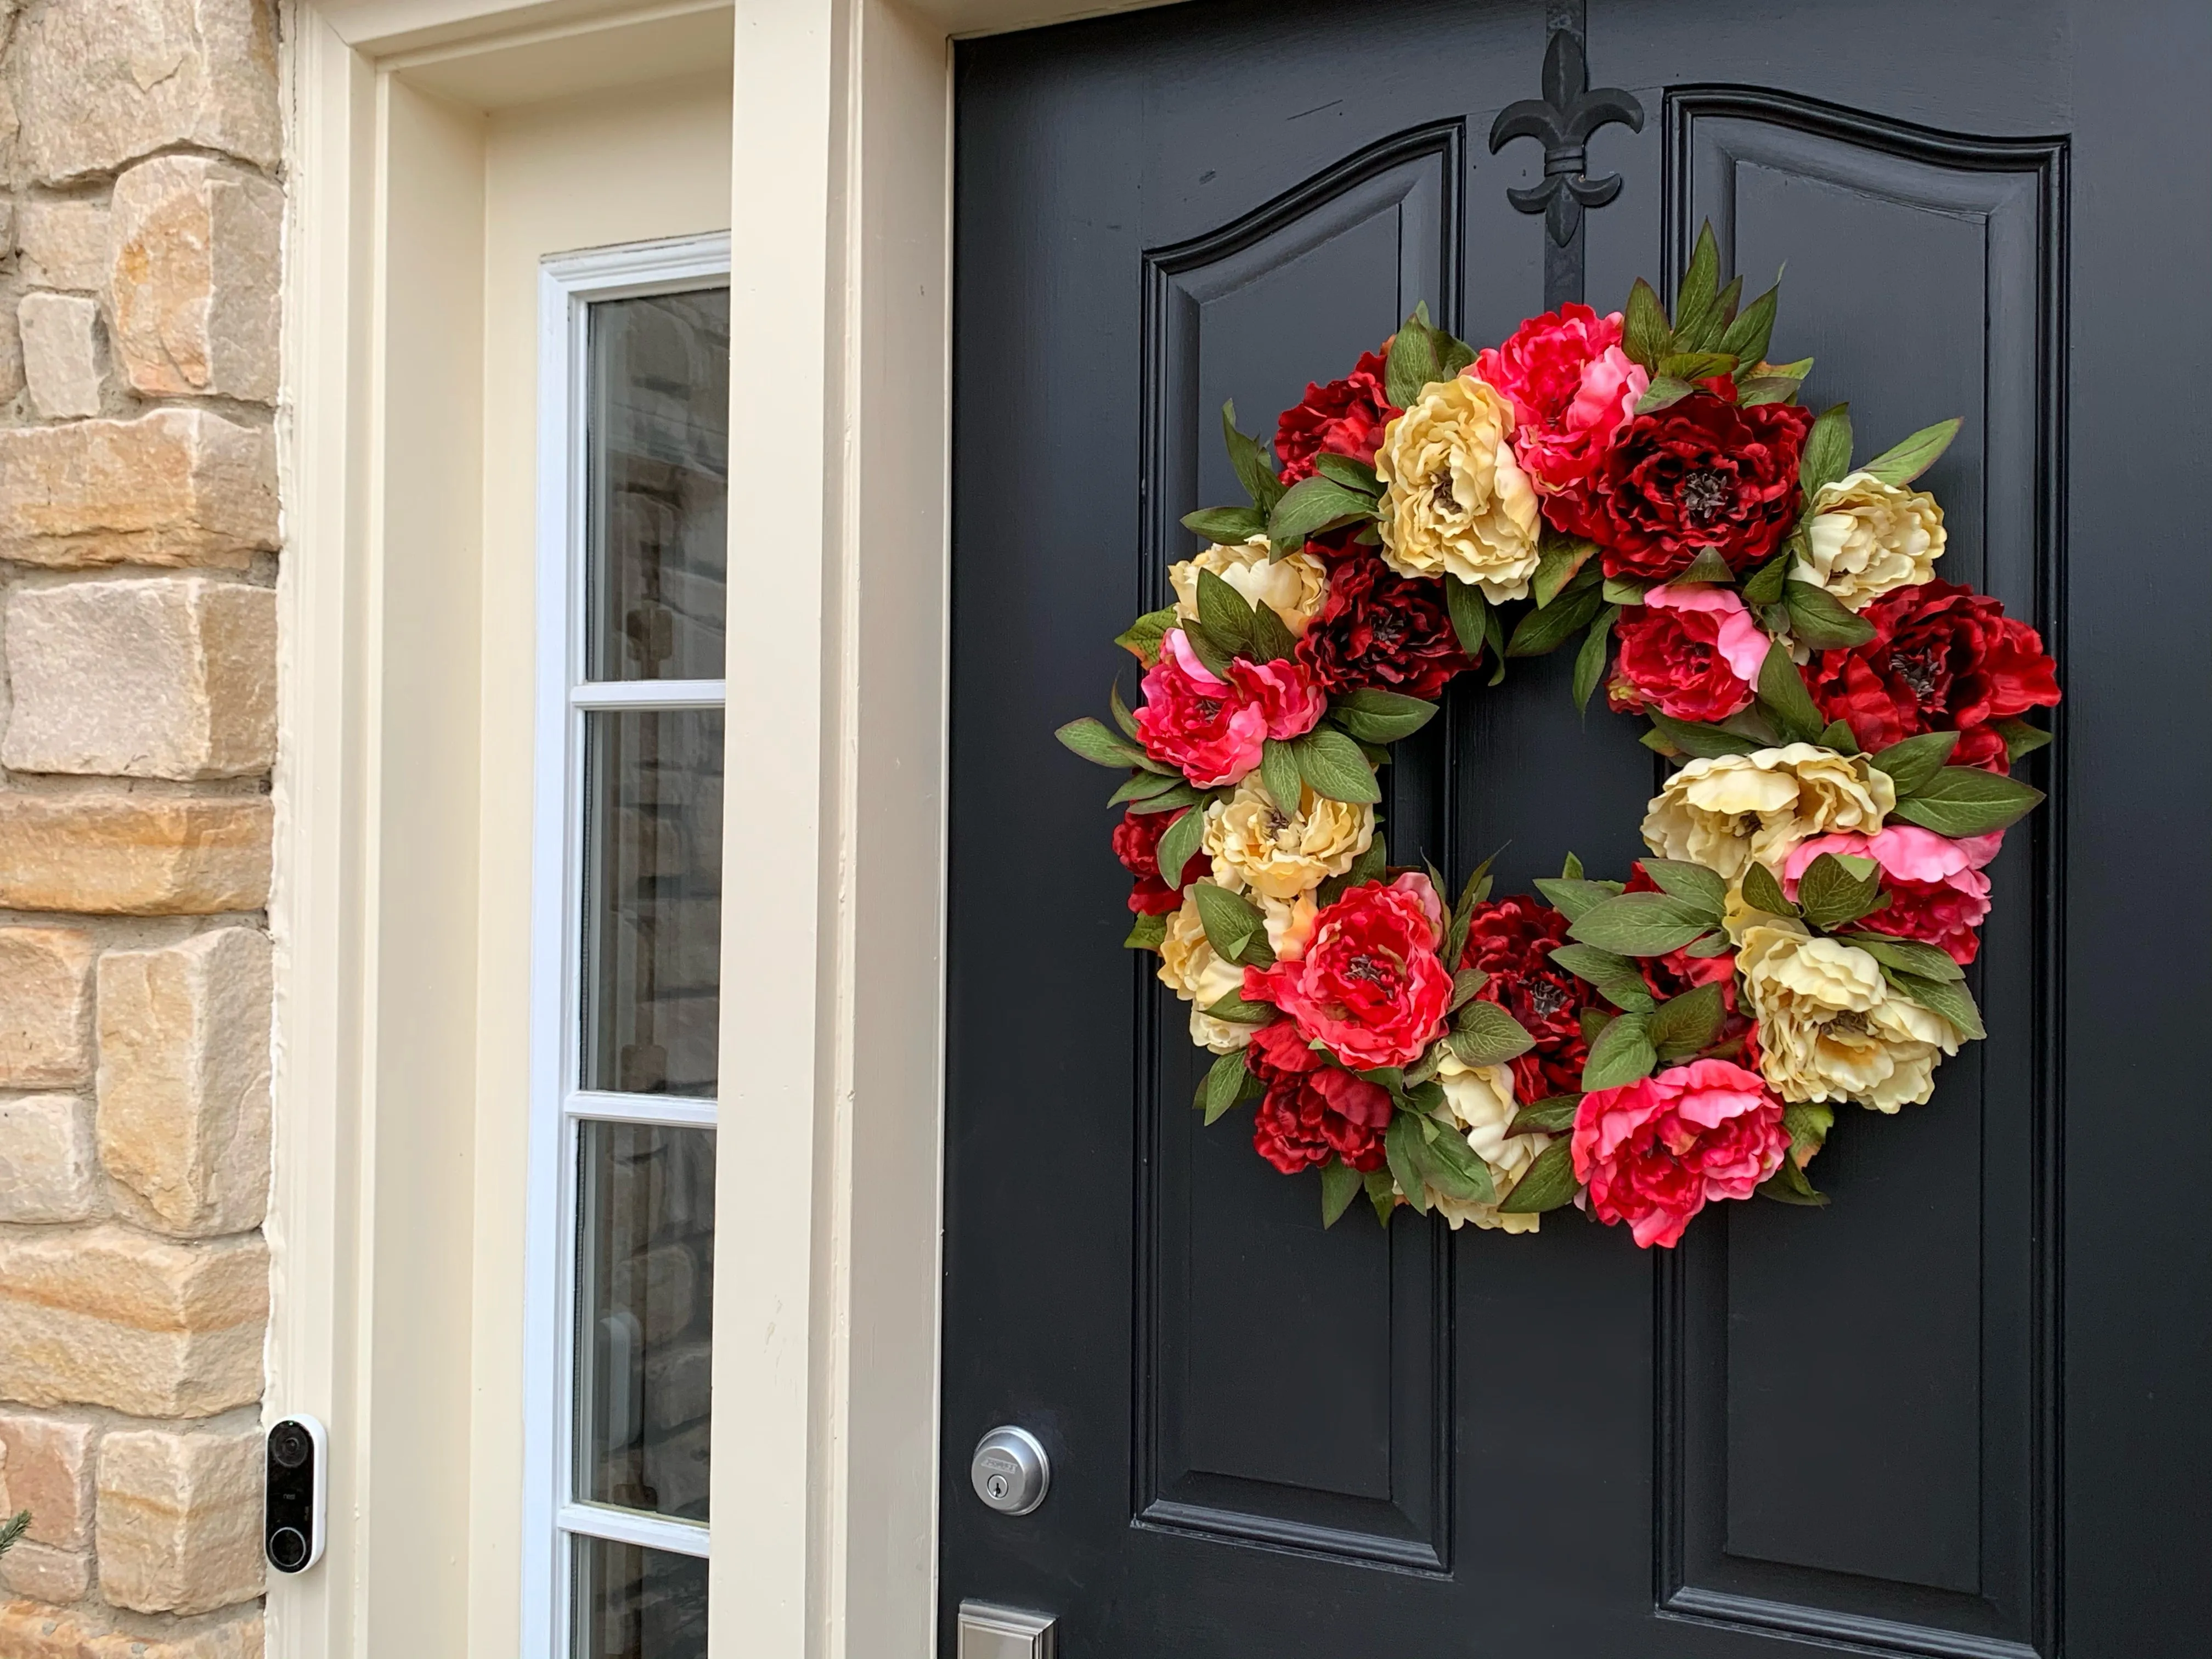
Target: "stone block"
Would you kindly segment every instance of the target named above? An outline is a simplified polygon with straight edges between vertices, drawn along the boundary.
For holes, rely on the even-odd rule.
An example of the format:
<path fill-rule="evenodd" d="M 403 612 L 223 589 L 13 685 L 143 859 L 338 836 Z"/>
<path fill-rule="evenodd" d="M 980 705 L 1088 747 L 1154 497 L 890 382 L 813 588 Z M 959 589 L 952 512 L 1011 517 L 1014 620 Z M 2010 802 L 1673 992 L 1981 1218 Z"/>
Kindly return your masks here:
<path fill-rule="evenodd" d="M 146 396 L 217 395 L 273 404 L 279 385 L 278 328 L 283 198 L 276 185 L 237 167 L 201 156 L 168 155 L 140 163 L 124 173 L 116 185 L 112 205 L 110 289 L 117 362 L 134 390 Z"/>
<path fill-rule="evenodd" d="M 155 1634 L 111 1629 L 112 1620 L 90 1611 L 68 1612 L 27 1601 L 0 1605 L 0 1654 L 6 1659 L 263 1659 L 264 1623 L 258 1607 L 217 1618 L 171 1624 Z"/>
<path fill-rule="evenodd" d="M 89 1113 L 84 1102 L 69 1095 L 40 1095 L 0 1100 L 0 1223 L 56 1223 L 87 1219 L 100 1211 L 101 1196 Z"/>
<path fill-rule="evenodd" d="M 0 404 L 11 403 L 23 388 L 23 363 L 20 331 L 16 323 L 15 285 L 11 282 L 0 285 Z"/>
<path fill-rule="evenodd" d="M 19 225 L 20 271 L 24 281 L 32 287 L 91 292 L 106 289 L 109 271 L 108 209 L 101 202 L 74 199 L 26 201 L 21 208 Z"/>
<path fill-rule="evenodd" d="M 99 355 L 99 313 L 96 301 L 82 296 L 37 292 L 25 295 L 17 309 L 24 378 L 36 413 L 47 419 L 78 418 L 99 413 L 101 394 Z"/>
<path fill-rule="evenodd" d="M 199 1235 L 240 1231 L 258 1225 L 265 1211 L 270 1168 L 270 947 L 267 937 L 250 928 L 226 927 L 165 949 L 109 952 L 100 958 L 97 1140 L 100 1161 L 112 1176 L 146 1206 L 148 1224 L 168 1231 Z"/>
<path fill-rule="evenodd" d="M 92 1075 L 91 1000 L 94 947 L 84 933 L 68 928 L 0 928 L 0 1088 L 44 1088 L 76 1084 Z"/>
<path fill-rule="evenodd" d="M 276 595 L 268 589 L 191 576 L 16 588 L 6 600 L 4 635 L 12 705 L 0 744 L 0 763 L 19 772 L 121 775 L 185 780 L 258 774 L 270 768 L 276 744 Z"/>
<path fill-rule="evenodd" d="M 64 425 L 0 429 L 0 557 L 52 567 L 88 567 L 123 562 L 243 568 L 254 553 L 279 545 L 274 436 L 202 410 L 162 409 L 131 420 L 88 420 Z"/>
<path fill-rule="evenodd" d="M 20 165 L 37 183 L 58 184 L 118 168 L 134 159 L 179 144 L 219 151 L 274 167 L 281 153 L 276 21 L 270 0 L 52 0 L 19 21 L 9 65 L 20 130 Z"/>
<path fill-rule="evenodd" d="M 261 1545 L 262 1449 L 258 1430 L 137 1430 L 112 1431 L 105 1437 L 99 1462 L 96 1529 L 101 1592 L 110 1604 L 143 1613 L 204 1613 L 249 1600 L 261 1593 L 264 1576 Z"/>
<path fill-rule="evenodd" d="M 46 1603 L 61 1605 L 82 1601 L 90 1590 L 93 1558 L 90 1550 L 64 1550 L 46 1545 L 24 1540 L 0 1557 L 0 1590 Z"/>
<path fill-rule="evenodd" d="M 0 908 L 136 915 L 207 914 L 259 909 L 268 902 L 272 807 L 265 797 L 55 796 L 0 793 Z"/>
<path fill-rule="evenodd" d="M 712 1345 L 707 1342 L 692 1342 L 649 1354 L 645 1363 L 644 1393 L 647 1425 L 654 1430 L 670 1430 L 706 1418 L 711 1407 Z"/>
<path fill-rule="evenodd" d="M 0 1512 L 9 1514 L 27 1509 L 33 1517 L 26 1540 L 64 1550 L 80 1550 L 90 1546 L 94 1510 L 94 1468 L 99 1431 L 89 1423 L 30 1413 L 0 1414 Z"/>
<path fill-rule="evenodd" d="M 0 1397 L 34 1407 L 90 1403 L 144 1417 L 206 1416 L 255 1401 L 261 1392 L 263 1339 L 268 1304 L 268 1257 L 258 1235 L 187 1243 L 157 1237 L 112 1223 L 85 1230 L 0 1235 Z"/>

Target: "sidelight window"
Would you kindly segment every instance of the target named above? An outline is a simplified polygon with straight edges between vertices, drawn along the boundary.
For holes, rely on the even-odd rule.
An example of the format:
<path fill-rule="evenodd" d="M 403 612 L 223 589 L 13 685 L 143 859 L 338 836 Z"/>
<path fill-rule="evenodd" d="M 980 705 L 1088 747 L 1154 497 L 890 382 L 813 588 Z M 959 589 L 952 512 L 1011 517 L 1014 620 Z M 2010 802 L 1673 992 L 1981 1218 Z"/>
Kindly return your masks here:
<path fill-rule="evenodd" d="M 527 1505 L 532 1535 L 526 1569 L 525 1654 L 542 1659 L 702 1659 L 706 1650 L 720 896 L 729 334 L 727 238 L 710 237 L 552 258 L 544 264 L 540 389 L 540 647 L 536 869 Z"/>

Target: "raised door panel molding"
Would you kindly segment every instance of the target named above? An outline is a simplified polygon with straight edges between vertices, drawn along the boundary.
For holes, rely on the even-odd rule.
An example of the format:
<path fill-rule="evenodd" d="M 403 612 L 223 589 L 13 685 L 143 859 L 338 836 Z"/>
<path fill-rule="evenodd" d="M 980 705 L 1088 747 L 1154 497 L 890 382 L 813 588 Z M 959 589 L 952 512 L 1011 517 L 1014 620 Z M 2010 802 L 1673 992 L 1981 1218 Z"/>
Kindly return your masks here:
<path fill-rule="evenodd" d="M 2000 895 L 1972 979 L 1993 1036 L 1944 1066 L 1935 1099 L 1871 1133 L 1838 1134 L 1812 1171 L 1838 1202 L 1815 1218 L 1774 1206 L 1728 1206 L 1661 1267 L 1658 1566 L 1662 1609 L 1675 1615 L 1851 1642 L 1883 1652 L 2019 1659 L 2044 1649 L 2051 1622 L 2056 1310 L 2054 883 L 2057 811 L 2016 830 L 1991 873 Z M 1678 270 L 1708 218 L 1727 261 L 1757 293 L 1787 258 L 1782 330 L 1790 356 L 1815 357 L 1808 403 L 1850 402 L 1862 456 L 1949 414 L 1966 416 L 1961 439 L 1922 483 L 1943 502 L 1951 538 L 1938 575 L 1984 589 L 2047 630 L 2062 565 L 2053 491 L 2063 424 L 2063 140 L 1991 140 L 1929 131 L 1773 92 L 1714 87 L 1670 92 L 1665 111 L 1667 264 Z"/>

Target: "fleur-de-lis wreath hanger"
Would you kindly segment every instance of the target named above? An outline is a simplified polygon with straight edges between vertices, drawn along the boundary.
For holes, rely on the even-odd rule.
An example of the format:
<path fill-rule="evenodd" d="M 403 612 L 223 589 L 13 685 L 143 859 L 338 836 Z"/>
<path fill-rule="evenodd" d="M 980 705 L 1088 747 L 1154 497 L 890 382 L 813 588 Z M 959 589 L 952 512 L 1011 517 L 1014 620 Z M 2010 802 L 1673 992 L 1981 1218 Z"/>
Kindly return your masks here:
<path fill-rule="evenodd" d="M 1639 131 L 1645 118 L 1640 104 L 1628 90 L 1614 88 L 1590 89 L 1583 40 L 1571 29 L 1559 27 L 1551 33 L 1543 67 L 1544 98 L 1519 100 L 1501 112 L 1493 125 L 1489 145 L 1493 154 L 1515 137 L 1536 137 L 1545 145 L 1545 176 L 1536 185 L 1508 190 L 1509 200 L 1522 213 L 1544 215 L 1552 242 L 1565 249 L 1580 228 L 1583 210 L 1605 205 L 1618 195 L 1624 181 L 1617 173 L 1591 179 L 1586 172 L 1588 139 L 1604 125 L 1620 124 Z"/>

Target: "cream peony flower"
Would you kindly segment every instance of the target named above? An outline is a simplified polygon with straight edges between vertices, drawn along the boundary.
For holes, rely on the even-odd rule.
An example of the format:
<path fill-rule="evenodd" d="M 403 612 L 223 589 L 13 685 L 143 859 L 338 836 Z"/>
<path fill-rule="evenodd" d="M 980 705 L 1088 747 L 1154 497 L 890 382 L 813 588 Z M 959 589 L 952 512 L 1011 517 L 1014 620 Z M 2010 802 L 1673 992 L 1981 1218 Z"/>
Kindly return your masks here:
<path fill-rule="evenodd" d="M 1270 562 L 1268 538 L 1261 534 L 1237 547 L 1214 544 L 1188 560 L 1173 564 L 1168 572 L 1180 620 L 1198 621 L 1197 582 L 1200 570 L 1211 571 L 1234 588 L 1249 604 L 1266 603 L 1278 613 L 1294 636 L 1302 636 L 1322 609 L 1327 597 L 1327 570 L 1320 560 L 1304 552 L 1291 553 L 1278 562 Z"/>
<path fill-rule="evenodd" d="M 1650 804 L 1642 830 L 1647 847 L 1662 857 L 1698 863 L 1735 883 L 1753 858 L 1774 866 L 1798 842 L 1837 830 L 1875 833 L 1896 803 L 1893 782 L 1862 757 L 1845 757 L 1826 748 L 1801 743 L 1744 755 L 1693 759 L 1673 775 Z"/>
<path fill-rule="evenodd" d="M 1495 1190 L 1501 1197 L 1508 1193 L 1553 1139 L 1547 1133 L 1528 1133 L 1510 1137 L 1504 1133 L 1516 1111 L 1513 1074 L 1509 1066 L 1469 1066 L 1447 1053 L 1437 1073 L 1445 1095 L 1445 1106 L 1435 1115 L 1464 1134 L 1468 1145 L 1487 1164 Z M 1426 1196 L 1455 1230 L 1466 1224 L 1515 1233 L 1535 1232 L 1540 1230 L 1540 1214 L 1500 1214 L 1494 1204 L 1474 1203 L 1442 1194 L 1431 1188 Z"/>
<path fill-rule="evenodd" d="M 1525 598 L 1538 562 L 1539 511 L 1534 489 L 1516 459 L 1510 441 L 1515 421 L 1509 401 L 1485 382 L 1465 374 L 1429 385 L 1417 403 L 1387 426 L 1375 466 L 1386 485 L 1381 527 L 1384 561 L 1403 575 L 1441 578 L 1448 573 L 1479 586 L 1492 603 Z"/>
<path fill-rule="evenodd" d="M 1938 1057 L 1956 1053 L 1961 1035 L 1939 1015 L 1895 994 L 1882 977 L 1878 963 L 1865 951 L 1788 924 L 1748 929 L 1737 959 L 1749 1002 L 1758 1019 L 1762 1073 L 1785 1101 L 1856 1101 L 1885 1113 L 1930 1098 Z"/>
<path fill-rule="evenodd" d="M 1318 797 L 1310 787 L 1303 787 L 1297 810 L 1285 815 L 1254 772 L 1239 785 L 1232 797 L 1207 807 L 1202 848 L 1212 857 L 1214 882 L 1236 892 L 1249 889 L 1258 897 L 1288 901 L 1308 892 L 1330 877 L 1345 873 L 1373 842 L 1375 809 Z"/>
<path fill-rule="evenodd" d="M 1927 582 L 1933 574 L 1933 563 L 1944 552 L 1946 536 L 1942 509 L 1931 495 L 1882 482 L 1863 471 L 1825 485 L 1815 495 L 1807 533 L 1810 556 L 1794 563 L 1791 578 L 1821 586 L 1844 607 L 1855 612 L 1893 589 Z"/>
<path fill-rule="evenodd" d="M 1243 968 L 1218 957 L 1206 934 L 1194 898 L 1187 895 L 1182 908 L 1169 917 L 1160 951 L 1159 980 L 1191 1004 L 1190 1030 L 1193 1042 L 1217 1054 L 1233 1052 L 1249 1044 L 1253 1030 L 1204 1014 L 1203 1008 L 1243 988 Z"/>

